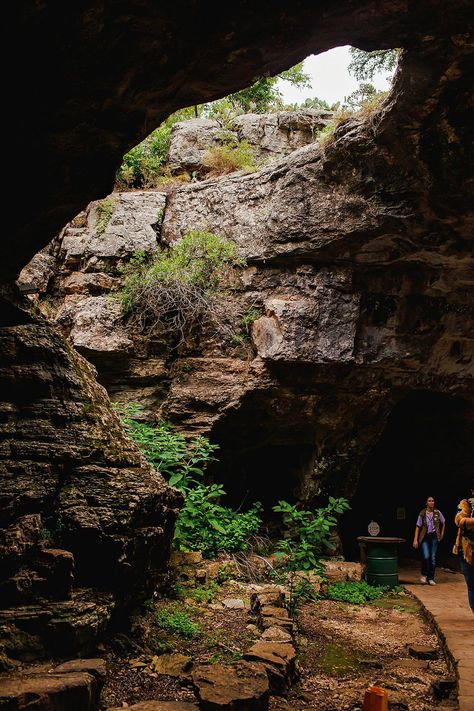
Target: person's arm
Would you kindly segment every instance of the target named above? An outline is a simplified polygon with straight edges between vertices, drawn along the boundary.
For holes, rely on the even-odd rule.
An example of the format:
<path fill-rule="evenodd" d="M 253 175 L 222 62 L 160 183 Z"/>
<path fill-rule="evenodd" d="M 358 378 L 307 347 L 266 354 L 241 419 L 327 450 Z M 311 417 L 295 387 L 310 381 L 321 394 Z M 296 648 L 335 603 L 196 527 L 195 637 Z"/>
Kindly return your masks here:
<path fill-rule="evenodd" d="M 418 519 L 416 524 L 413 542 L 413 548 L 417 549 L 419 545 L 419 533 L 422 525 L 421 516 L 418 516 Z"/>
<path fill-rule="evenodd" d="M 439 511 L 441 525 L 440 540 L 440 541 L 443 540 L 445 531 L 445 526 L 446 524 L 445 519 L 442 513 L 440 512 Z"/>

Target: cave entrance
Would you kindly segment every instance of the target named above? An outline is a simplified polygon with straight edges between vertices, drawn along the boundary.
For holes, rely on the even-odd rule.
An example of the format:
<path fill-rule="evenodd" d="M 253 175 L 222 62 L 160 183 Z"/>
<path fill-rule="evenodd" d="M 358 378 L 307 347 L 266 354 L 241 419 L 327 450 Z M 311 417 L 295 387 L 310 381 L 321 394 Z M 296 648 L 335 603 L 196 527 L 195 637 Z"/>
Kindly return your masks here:
<path fill-rule="evenodd" d="M 223 484 L 227 493 L 225 504 L 244 511 L 257 500 L 263 504 L 265 521 L 280 520 L 279 515 L 273 514 L 272 508 L 281 498 L 293 503 L 299 498 L 302 485 L 313 469 L 315 452 L 313 419 L 304 416 L 301 400 L 290 393 L 274 393 L 268 397 L 258 393 L 248 395 L 239 409 L 231 412 L 216 426 L 211 434 L 211 441 L 219 444 L 220 449 L 217 453 L 218 461 L 208 470 L 213 480 Z"/>
<path fill-rule="evenodd" d="M 356 539 L 357 535 L 368 535 L 367 526 L 372 519 L 380 524 L 380 535 L 406 538 L 400 554 L 408 557 L 419 557 L 411 547 L 417 516 L 428 496 L 432 495 L 446 519 L 446 536 L 439 549 L 438 562 L 447 565 L 455 563 L 450 553 L 457 533 L 453 521 L 457 503 L 466 493 L 474 455 L 474 419 L 471 405 L 460 398 L 428 392 L 416 392 L 407 396 L 394 407 L 381 437 L 368 456 L 362 468 L 357 490 L 351 501 L 351 509 L 341 521 L 341 534 L 345 558 L 358 561 L 359 553 Z"/>

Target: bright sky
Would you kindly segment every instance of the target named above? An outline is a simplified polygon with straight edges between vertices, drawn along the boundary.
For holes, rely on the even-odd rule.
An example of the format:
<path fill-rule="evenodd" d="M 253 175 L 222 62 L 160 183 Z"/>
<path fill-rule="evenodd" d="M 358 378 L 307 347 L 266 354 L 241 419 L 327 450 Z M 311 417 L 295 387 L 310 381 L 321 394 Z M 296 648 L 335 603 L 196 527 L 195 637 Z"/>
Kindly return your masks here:
<path fill-rule="evenodd" d="M 350 62 L 349 46 L 338 47 L 318 55 L 310 55 L 304 62 L 304 71 L 312 77 L 312 89 L 298 89 L 292 86 L 289 82 L 280 80 L 277 86 L 282 93 L 284 102 L 289 104 L 294 103 L 300 103 L 306 99 L 316 97 L 326 100 L 330 105 L 343 99 L 359 87 L 357 80 L 349 74 L 347 68 Z M 379 90 L 386 90 L 390 87 L 387 78 L 387 71 L 375 75 L 371 82 Z"/>

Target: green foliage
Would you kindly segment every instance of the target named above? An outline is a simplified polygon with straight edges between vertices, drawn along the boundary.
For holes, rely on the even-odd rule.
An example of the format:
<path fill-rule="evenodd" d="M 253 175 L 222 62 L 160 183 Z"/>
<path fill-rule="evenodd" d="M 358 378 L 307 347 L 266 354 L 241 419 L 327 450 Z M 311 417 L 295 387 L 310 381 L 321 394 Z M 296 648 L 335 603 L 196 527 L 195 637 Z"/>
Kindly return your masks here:
<path fill-rule="evenodd" d="M 387 96 L 387 92 L 378 91 L 371 83 L 361 83 L 359 88 L 346 97 L 344 103 L 344 108 L 353 111 L 362 111 L 366 112 L 375 109 L 382 100 Z"/>
<path fill-rule="evenodd" d="M 39 530 L 39 532 L 40 540 L 46 545 L 44 546 L 50 547 L 54 542 L 54 538 L 53 534 L 47 527 L 43 526 L 41 526 Z"/>
<path fill-rule="evenodd" d="M 193 106 L 179 110 L 170 116 L 143 141 L 126 153 L 116 175 L 116 184 L 118 188 L 152 188 L 156 186 L 163 171 L 170 143 L 172 126 L 178 122 L 194 118 L 196 113 Z"/>
<path fill-rule="evenodd" d="M 329 585 L 326 593 L 328 598 L 332 600 L 341 601 L 356 604 L 363 604 L 369 601 L 378 599 L 385 595 L 390 588 L 384 587 L 374 587 L 363 581 L 355 582 L 337 582 Z"/>
<path fill-rule="evenodd" d="M 260 514 L 261 506 L 257 501 L 247 512 L 237 512 L 227 507 L 222 506 L 218 502 L 225 494 L 224 486 L 216 484 L 206 485 L 200 482 L 193 482 L 189 488 L 184 489 L 185 497 L 185 503 L 179 514 L 176 526 L 174 543 L 180 550 L 200 550 L 204 557 L 212 557 L 220 551 L 231 552 L 238 550 L 246 550 L 248 538 L 257 531 L 261 524 Z"/>
<path fill-rule="evenodd" d="M 219 584 L 215 581 L 211 581 L 205 586 L 198 586 L 194 588 L 190 589 L 186 591 L 186 596 L 200 603 L 209 603 L 215 596 L 219 590 Z"/>
<path fill-rule="evenodd" d="M 112 197 L 109 197 L 99 202 L 96 208 L 96 222 L 95 229 L 97 234 L 103 234 L 109 222 L 113 212 L 114 201 Z"/>
<path fill-rule="evenodd" d="M 191 619 L 189 613 L 185 610 L 181 609 L 179 605 L 174 604 L 160 610 L 155 615 L 155 620 L 159 627 L 170 634 L 175 634 L 180 637 L 188 639 L 195 638 L 201 634 L 201 629 L 199 625 Z"/>
<path fill-rule="evenodd" d="M 331 529 L 337 524 L 337 516 L 350 508 L 347 499 L 329 497 L 329 501 L 326 507 L 319 508 L 314 511 L 301 510 L 285 501 L 281 501 L 272 509 L 276 512 L 282 513 L 284 521 L 288 529 L 288 536 L 277 543 L 277 554 L 286 557 L 286 565 L 289 571 L 298 571 L 321 570 L 320 558 L 327 549 L 333 549 L 334 547 L 330 540 Z"/>
<path fill-rule="evenodd" d="M 252 324 L 262 315 L 261 310 L 255 307 L 252 307 L 239 318 L 238 325 L 239 331 L 232 336 L 232 342 L 236 344 L 241 344 L 250 341 Z"/>
<path fill-rule="evenodd" d="M 229 124 L 230 116 L 234 117 L 240 113 L 252 112 L 257 113 L 263 113 L 282 108 L 282 96 L 276 85 L 281 78 L 295 86 L 303 88 L 311 86 L 310 77 L 303 70 L 303 62 L 273 77 L 260 77 L 250 86 L 232 94 L 219 101 L 209 104 L 204 110 L 205 114 L 212 118 L 226 117 L 225 123 Z"/>
<path fill-rule="evenodd" d="M 307 109 L 317 109 L 325 111 L 335 111 L 339 108 L 340 102 L 333 103 L 331 106 L 326 100 L 315 97 L 309 98 L 308 96 L 303 102 L 299 103 L 295 103 L 284 106 L 285 110 L 291 111 L 295 111 Z"/>
<path fill-rule="evenodd" d="M 140 410 L 136 405 L 130 405 L 122 411 L 122 420 L 129 436 L 138 444 L 150 464 L 163 474 L 170 484 L 183 491 L 185 501 L 176 523 L 174 542 L 175 547 L 182 550 L 199 550 L 206 557 L 211 557 L 219 551 L 229 552 L 247 549 L 247 539 L 258 530 L 261 524 L 260 511 L 262 506 L 257 502 L 246 512 L 237 512 L 221 505 L 219 501 L 225 494 L 224 486 L 216 484 L 206 484 L 202 481 L 207 464 L 215 459 L 213 454 L 219 446 L 211 444 L 205 437 L 198 437 L 188 442 L 183 435 L 173 432 L 167 424 L 160 422 L 153 426 L 137 421 Z"/>
<path fill-rule="evenodd" d="M 211 444 L 207 438 L 199 436 L 188 441 L 181 433 L 174 432 L 168 424 L 163 421 L 159 421 L 153 426 L 135 419 L 140 415 L 141 409 L 137 404 L 131 403 L 122 408 L 116 406 L 120 413 L 122 422 L 128 434 L 139 446 L 149 464 L 163 475 L 171 486 L 188 486 L 193 477 L 202 477 L 206 468 L 210 462 L 215 461 L 214 452 L 218 449 L 218 445 Z"/>
<path fill-rule="evenodd" d="M 242 333 L 245 338 L 250 339 L 251 329 L 253 323 L 261 316 L 261 311 L 257 308 L 253 307 L 241 317 L 239 323 L 240 329 Z"/>
<path fill-rule="evenodd" d="M 223 145 L 213 147 L 206 151 L 203 157 L 203 165 L 210 169 L 210 173 L 214 175 L 221 175 L 240 170 L 244 170 L 251 171 L 256 169 L 255 152 L 252 146 L 245 139 L 233 145 Z"/>
<path fill-rule="evenodd" d="M 397 64 L 400 53 L 400 49 L 382 50 L 378 50 L 367 52 L 354 47 L 350 47 L 351 61 L 347 70 L 360 82 L 372 80 L 375 74 L 382 71 L 393 72 Z"/>
<path fill-rule="evenodd" d="M 173 333 L 178 336 L 181 342 L 194 325 L 207 318 L 211 321 L 216 318 L 215 302 L 213 298 L 226 274 L 235 266 L 241 266 L 245 263 L 237 255 L 237 247 L 235 243 L 212 233 L 200 230 L 194 230 L 189 232 L 168 250 L 159 249 L 148 262 L 133 260 L 125 271 L 125 276 L 120 296 L 124 312 L 129 315 L 140 329 L 147 328 L 148 332 L 159 331 Z"/>

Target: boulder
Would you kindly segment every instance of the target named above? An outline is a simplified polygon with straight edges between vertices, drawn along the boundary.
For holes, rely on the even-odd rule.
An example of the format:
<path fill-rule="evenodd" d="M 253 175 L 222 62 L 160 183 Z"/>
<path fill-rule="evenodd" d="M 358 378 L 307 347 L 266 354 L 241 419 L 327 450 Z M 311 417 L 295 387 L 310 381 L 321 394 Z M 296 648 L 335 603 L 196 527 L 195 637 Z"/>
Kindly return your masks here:
<path fill-rule="evenodd" d="M 276 617 L 282 619 L 288 619 L 289 615 L 287 609 L 283 607 L 265 604 L 260 607 L 259 614 L 264 617 Z"/>
<path fill-rule="evenodd" d="M 247 607 L 246 606 L 243 600 L 239 598 L 226 598 L 222 600 L 222 602 L 223 606 L 228 609 L 244 609 Z"/>
<path fill-rule="evenodd" d="M 186 172 L 199 171 L 203 169 L 203 159 L 206 152 L 213 146 L 221 145 L 220 137 L 224 130 L 217 121 L 209 119 L 194 119 L 177 123 L 172 126 L 170 145 L 168 153 L 167 162 L 170 171 L 175 174 Z"/>
<path fill-rule="evenodd" d="M 355 581 L 360 581 L 362 578 L 362 566 L 360 563 L 356 563 L 343 561 L 332 561 L 323 561 L 322 563 L 324 571 L 324 575 L 330 583 L 336 582 Z"/>
<path fill-rule="evenodd" d="M 292 641 L 292 635 L 287 632 L 286 630 L 281 627 L 276 626 L 274 627 L 269 627 L 261 634 L 261 639 L 268 642 L 284 642 L 288 643 Z"/>
<path fill-rule="evenodd" d="M 431 660 L 438 659 L 439 655 L 439 651 L 435 648 L 430 646 L 413 643 L 408 646 L 408 651 L 409 655 L 417 659 L 424 660 Z"/>
<path fill-rule="evenodd" d="M 216 664 L 212 665 L 200 665 L 192 672 L 192 679 L 195 692 L 199 701 L 199 706 L 205 711 L 216 711 L 223 709 L 246 711 L 264 711 L 268 708 L 269 690 L 269 684 L 266 672 L 261 665 L 245 661 L 241 661 L 233 665 Z"/>
<path fill-rule="evenodd" d="M 0 679 L 0 707 L 14 711 L 97 711 L 99 698 L 99 686 L 95 677 L 87 672 L 71 672 L 65 673 L 12 674 Z"/>
<path fill-rule="evenodd" d="M 292 620 L 287 618 L 280 617 L 266 616 L 260 616 L 258 622 L 259 628 L 264 631 L 270 628 L 278 627 L 290 634 L 292 634 L 294 630 L 294 624 Z"/>
<path fill-rule="evenodd" d="M 282 157 L 299 148 L 315 141 L 319 131 L 329 124 L 333 116 L 333 112 L 314 109 L 308 109 L 291 112 L 282 111 L 264 114 L 245 114 L 234 119 L 232 127 L 238 132 L 239 139 L 244 139 L 257 149 L 259 155 L 269 157 Z"/>
<path fill-rule="evenodd" d="M 257 612 L 264 606 L 272 605 L 276 607 L 283 607 L 285 599 L 284 595 L 280 590 L 264 593 L 260 593 L 256 592 L 252 593 L 251 598 L 251 608 L 253 612 Z"/>
<path fill-rule="evenodd" d="M 93 652 L 110 618 L 114 605 L 111 594 L 97 593 L 91 590 L 83 589 L 74 592 L 69 600 L 53 601 L 42 600 L 30 605 L 18 606 L 0 610 L 0 626 L 2 630 L 2 641 L 7 655 L 25 661 L 52 656 L 69 656 L 73 654 L 89 654 Z"/>
<path fill-rule="evenodd" d="M 245 653 L 244 658 L 250 661 L 261 663 L 264 665 L 268 675 L 271 692 L 283 694 L 287 691 L 296 677 L 296 651 L 293 644 L 280 642 L 268 641 L 258 641 Z"/>
<path fill-rule="evenodd" d="M 192 657 L 181 654 L 174 653 L 170 654 L 165 654 L 153 657 L 151 664 L 151 668 L 157 673 L 177 677 L 189 676 L 189 671 L 192 664 Z"/>
<path fill-rule="evenodd" d="M 63 663 L 54 668 L 54 673 L 85 672 L 95 677 L 100 687 L 101 688 L 105 681 L 107 669 L 106 668 L 106 661 L 101 658 L 94 658 L 90 659 L 75 659 Z"/>
<path fill-rule="evenodd" d="M 55 322 L 64 334 L 68 336 L 75 347 L 85 354 L 113 354 L 117 357 L 130 352 L 133 346 L 133 342 L 123 325 L 123 314 L 120 302 L 105 296 L 89 296 L 76 301 L 66 301 L 56 315 Z"/>

